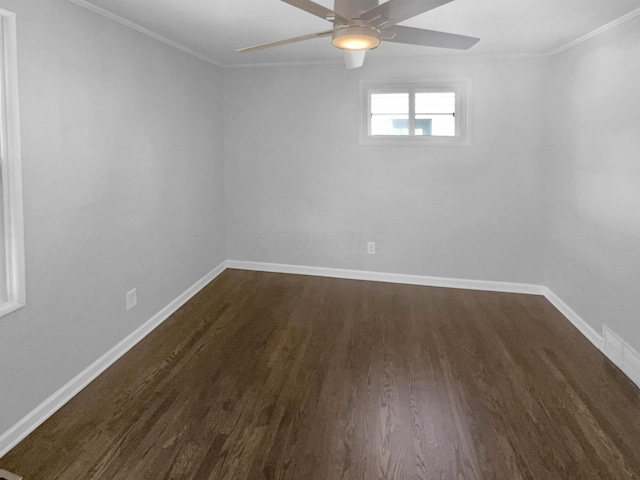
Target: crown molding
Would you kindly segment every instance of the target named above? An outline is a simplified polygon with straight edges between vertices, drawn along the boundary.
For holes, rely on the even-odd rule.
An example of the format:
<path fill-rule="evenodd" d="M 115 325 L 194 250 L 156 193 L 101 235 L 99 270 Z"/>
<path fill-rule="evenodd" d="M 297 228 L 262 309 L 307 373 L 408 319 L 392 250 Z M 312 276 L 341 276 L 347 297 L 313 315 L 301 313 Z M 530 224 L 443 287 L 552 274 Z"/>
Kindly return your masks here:
<path fill-rule="evenodd" d="M 416 56 L 368 58 L 366 63 L 376 63 L 393 59 L 400 59 L 404 60 L 408 59 L 435 58 L 453 58 L 476 59 L 525 59 L 548 58 L 553 57 L 604 33 L 633 19 L 640 16 L 640 7 L 626 14 L 590 32 L 548 52 L 534 53 L 516 53 L 494 54 L 448 54 Z M 281 62 L 246 64 L 224 64 L 223 67 L 231 69 L 242 68 L 278 67 L 287 66 L 304 66 L 332 64 L 342 64 L 341 60 L 337 61 L 311 61 L 289 62 Z"/>
<path fill-rule="evenodd" d="M 551 51 L 547 53 L 547 57 L 553 57 L 563 52 L 587 41 L 627 22 L 640 15 L 640 7 L 592 31 Z"/>
<path fill-rule="evenodd" d="M 191 49 L 179 43 L 152 31 L 136 23 L 126 19 L 84 0 L 66 0 L 141 33 L 206 62 L 219 67 L 227 69 L 260 68 L 298 66 L 333 65 L 343 64 L 342 60 L 326 60 L 252 63 L 226 64 L 218 61 L 213 58 Z M 366 61 L 369 63 L 376 63 L 395 59 L 444 58 L 483 59 L 523 59 L 550 58 L 585 42 L 635 18 L 640 16 L 640 7 L 590 32 L 548 52 L 534 53 L 481 54 L 466 54 L 454 55 L 450 54 L 398 57 L 389 57 L 371 58 Z"/>
<path fill-rule="evenodd" d="M 300 66 L 329 65 L 341 65 L 345 63 L 341 57 L 339 60 L 328 60 L 306 61 L 273 62 L 251 63 L 228 64 L 224 64 L 222 68 L 229 69 L 261 68 L 279 67 Z"/>
<path fill-rule="evenodd" d="M 76 5 L 91 11 L 154 39 L 190 55 L 211 64 L 220 67 L 224 67 L 221 63 L 214 59 L 208 56 L 198 52 L 168 38 L 154 32 L 136 23 L 119 16 L 84 0 L 66 0 Z"/>
<path fill-rule="evenodd" d="M 366 64 L 372 64 L 383 63 L 391 61 L 415 61 L 427 59 L 449 59 L 454 58 L 469 59 L 473 60 L 478 59 L 526 59 L 545 58 L 549 55 L 545 53 L 520 53 L 486 54 L 458 53 L 460 54 L 447 54 L 400 56 L 393 57 L 389 56 L 373 57 L 375 58 L 367 57 Z M 332 65 L 343 65 L 344 62 L 341 56 L 338 60 L 319 60 L 279 62 L 248 63 L 232 64 L 224 64 L 222 68 L 229 69 L 260 68 L 299 66 Z"/>

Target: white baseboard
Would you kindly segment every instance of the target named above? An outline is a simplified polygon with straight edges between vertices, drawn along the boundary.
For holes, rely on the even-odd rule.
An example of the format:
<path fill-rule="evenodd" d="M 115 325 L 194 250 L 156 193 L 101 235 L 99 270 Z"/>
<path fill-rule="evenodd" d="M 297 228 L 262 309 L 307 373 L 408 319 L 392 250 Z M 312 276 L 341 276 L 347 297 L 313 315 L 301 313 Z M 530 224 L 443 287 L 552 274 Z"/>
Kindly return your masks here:
<path fill-rule="evenodd" d="M 544 287 L 544 295 L 578 330 L 600 350 L 632 381 L 640 388 L 640 354 L 608 327 L 603 324 L 603 334 L 601 335 L 571 308 L 548 288 Z"/>
<path fill-rule="evenodd" d="M 0 436 L 0 458 L 84 388 L 93 380 L 145 337 L 210 282 L 228 268 L 245 270 L 306 275 L 394 283 L 450 288 L 539 295 L 543 295 L 592 343 L 601 350 L 636 384 L 640 387 L 640 355 L 610 329 L 604 326 L 604 336 L 600 334 L 548 288 L 540 285 L 506 282 L 473 280 L 400 274 L 354 270 L 281 264 L 227 260 L 206 275 L 135 331 L 120 342 L 32 411 L 16 424 Z"/>
<path fill-rule="evenodd" d="M 544 295 L 551 304 L 558 310 L 598 349 L 601 350 L 603 341 L 602 336 L 571 308 L 548 288 L 544 286 Z"/>
<path fill-rule="evenodd" d="M 634 383 L 640 387 L 640 354 L 636 351 L 626 342 L 619 336 L 605 325 L 603 325 L 603 342 L 602 349 L 603 353 L 627 375 Z"/>
<path fill-rule="evenodd" d="M 226 262 L 223 262 L 180 295 L 150 319 L 103 355 L 28 414 L 7 431 L 0 435 L 0 458 L 15 446 L 70 400 L 91 382 L 169 317 L 197 293 L 226 269 Z"/>
<path fill-rule="evenodd" d="M 405 284 L 462 289 L 541 295 L 545 292 L 543 287 L 539 285 L 518 283 L 461 279 L 389 273 L 308 266 L 228 260 L 226 268 L 277 273 L 284 273 L 315 276 Z"/>
<path fill-rule="evenodd" d="M 640 387 L 640 355 L 610 330 L 605 326 L 605 332 L 609 332 L 609 340 L 608 345 L 601 335 L 587 322 L 548 288 L 540 285 L 505 282 L 486 281 L 399 274 L 308 266 L 227 260 L 227 268 L 256 271 L 305 275 L 406 284 L 461 289 L 477 290 L 524 294 L 542 295 L 580 331 L 598 350 L 602 350 L 634 383 Z"/>

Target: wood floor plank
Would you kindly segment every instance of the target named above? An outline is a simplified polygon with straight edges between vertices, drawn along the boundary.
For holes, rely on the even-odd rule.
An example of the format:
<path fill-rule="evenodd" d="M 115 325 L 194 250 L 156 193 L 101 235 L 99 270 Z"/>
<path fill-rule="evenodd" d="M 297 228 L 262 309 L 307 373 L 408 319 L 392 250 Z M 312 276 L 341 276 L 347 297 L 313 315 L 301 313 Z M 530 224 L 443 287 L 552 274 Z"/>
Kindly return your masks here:
<path fill-rule="evenodd" d="M 242 271 L 227 270 L 3 458 L 0 467 L 32 480 L 152 479 L 243 480 L 603 480 L 640 479 L 640 391 L 542 297 Z"/>

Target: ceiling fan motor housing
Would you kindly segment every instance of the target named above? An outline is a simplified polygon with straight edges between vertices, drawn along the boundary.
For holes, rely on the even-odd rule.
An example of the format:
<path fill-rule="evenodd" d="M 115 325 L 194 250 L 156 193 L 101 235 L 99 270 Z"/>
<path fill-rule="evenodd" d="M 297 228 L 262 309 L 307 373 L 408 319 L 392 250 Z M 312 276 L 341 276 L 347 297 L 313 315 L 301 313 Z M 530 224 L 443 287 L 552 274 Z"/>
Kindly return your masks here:
<path fill-rule="evenodd" d="M 345 26 L 337 26 L 334 30 L 332 36 L 332 42 L 335 47 L 345 50 L 369 50 L 378 47 L 381 41 L 381 35 L 378 29 L 369 25 L 347 25 Z"/>

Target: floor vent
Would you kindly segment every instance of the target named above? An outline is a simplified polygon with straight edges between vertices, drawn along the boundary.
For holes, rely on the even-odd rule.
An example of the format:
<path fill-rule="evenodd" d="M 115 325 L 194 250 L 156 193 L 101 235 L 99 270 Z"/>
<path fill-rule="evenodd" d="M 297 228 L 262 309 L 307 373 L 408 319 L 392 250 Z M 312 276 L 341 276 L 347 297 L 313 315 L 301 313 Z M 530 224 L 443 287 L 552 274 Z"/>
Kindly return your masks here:
<path fill-rule="evenodd" d="M 23 478 L 15 474 L 8 472 L 4 470 L 0 469 L 0 480 L 23 480 Z"/>

